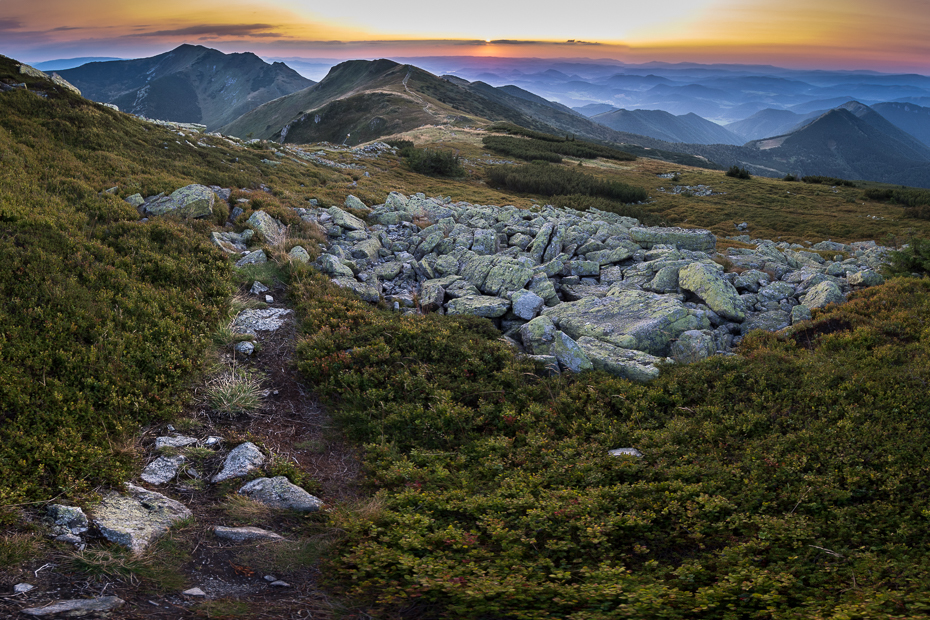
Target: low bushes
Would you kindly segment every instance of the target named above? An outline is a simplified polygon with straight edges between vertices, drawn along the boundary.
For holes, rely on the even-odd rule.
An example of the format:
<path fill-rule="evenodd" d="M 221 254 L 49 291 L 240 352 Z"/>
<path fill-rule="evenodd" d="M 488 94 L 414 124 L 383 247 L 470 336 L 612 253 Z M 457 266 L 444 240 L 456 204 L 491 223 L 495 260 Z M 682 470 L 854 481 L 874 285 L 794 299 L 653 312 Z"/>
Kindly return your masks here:
<path fill-rule="evenodd" d="M 881 189 L 872 188 L 864 191 L 863 195 L 865 199 L 902 205 L 906 207 L 904 211 L 905 217 L 919 219 L 930 220 L 930 190 L 910 188 L 892 189 L 885 188 Z"/>
<path fill-rule="evenodd" d="M 740 168 L 739 166 L 733 165 L 726 171 L 725 175 L 729 177 L 740 179 L 750 179 L 751 177 L 750 173 L 744 168 Z"/>
<path fill-rule="evenodd" d="M 854 182 L 847 180 L 834 177 L 813 175 L 809 175 L 801 178 L 800 180 L 805 183 L 812 184 L 821 184 L 825 185 L 850 187 L 854 188 L 858 186 Z"/>
<path fill-rule="evenodd" d="M 927 382 L 930 378 L 930 280 L 899 280 L 862 292 L 849 304 L 821 314 L 784 340 L 770 334 L 746 338 L 740 357 L 717 357 L 692 366 L 668 368 L 652 385 L 633 384 L 598 372 L 544 379 L 502 343 L 488 321 L 455 317 L 407 317 L 368 307 L 319 276 L 308 276 L 295 286 L 306 335 L 298 348 L 300 370 L 335 407 L 348 435 L 366 444 L 366 466 L 381 508 L 367 518 L 342 521 L 347 537 L 331 558 L 332 585 L 369 600 L 373 608 L 418 609 L 461 618 L 758 618 L 925 617 L 930 604 L 927 516 L 930 511 L 930 462 Z M 608 456 L 609 449 L 630 446 L 643 451 L 644 458 Z"/>
<path fill-rule="evenodd" d="M 621 161 L 635 161 L 635 156 L 625 152 L 612 148 L 579 140 L 543 139 L 535 137 L 523 138 L 495 135 L 483 137 L 483 143 L 485 147 L 495 152 L 506 156 L 520 158 L 528 161 L 539 160 L 556 163 L 561 162 L 563 156 L 592 159 L 599 157 Z"/>
<path fill-rule="evenodd" d="M 614 181 L 605 181 L 570 168 L 562 166 L 551 165 L 545 162 L 536 163 L 519 166 L 493 166 L 485 174 L 490 185 L 516 192 L 539 194 L 545 196 L 565 195 L 563 196 L 580 195 L 610 199 L 626 203 L 641 202 L 648 198 L 646 191 L 642 188 Z"/>

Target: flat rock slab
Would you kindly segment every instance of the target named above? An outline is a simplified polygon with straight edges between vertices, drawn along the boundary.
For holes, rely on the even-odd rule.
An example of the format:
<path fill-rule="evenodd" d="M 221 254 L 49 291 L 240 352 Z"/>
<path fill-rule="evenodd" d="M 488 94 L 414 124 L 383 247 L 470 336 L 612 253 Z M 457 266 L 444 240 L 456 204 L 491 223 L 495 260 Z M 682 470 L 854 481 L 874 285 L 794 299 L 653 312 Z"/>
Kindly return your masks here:
<path fill-rule="evenodd" d="M 273 478 L 259 478 L 251 481 L 240 489 L 239 493 L 273 508 L 295 510 L 301 512 L 309 512 L 318 511 L 323 505 L 322 501 L 289 481 L 284 475 Z"/>
<path fill-rule="evenodd" d="M 106 612 L 120 607 L 125 601 L 115 596 L 108 596 L 91 599 L 75 599 L 58 601 L 42 607 L 29 608 L 21 610 L 21 613 L 36 617 L 51 616 L 57 614 L 67 614 L 70 618 L 90 614 L 96 612 Z"/>
<path fill-rule="evenodd" d="M 632 381 L 647 382 L 658 377 L 660 372 L 656 364 L 666 361 L 665 358 L 656 357 L 640 351 L 626 349 L 589 337 L 583 337 L 578 340 L 579 346 L 591 361 L 595 369 L 603 371 Z"/>
<path fill-rule="evenodd" d="M 166 533 L 173 524 L 191 517 L 192 513 L 184 505 L 161 494 L 127 483 L 126 488 L 128 495 L 113 493 L 107 495 L 93 511 L 92 515 L 94 523 L 107 540 L 131 549 L 135 553 L 141 552 L 152 542 Z"/>
<path fill-rule="evenodd" d="M 213 533 L 219 538 L 236 542 L 244 542 L 256 540 L 283 540 L 283 537 L 276 533 L 256 527 L 232 527 L 216 526 Z"/>
<path fill-rule="evenodd" d="M 196 444 L 197 440 L 196 438 L 179 435 L 180 436 L 169 437 L 165 436 L 156 438 L 155 445 L 155 450 L 160 450 L 164 448 L 181 448 Z"/>
<path fill-rule="evenodd" d="M 673 227 L 635 227 L 630 229 L 629 234 L 633 241 L 646 248 L 659 244 L 673 245 L 679 249 L 708 252 L 716 249 L 716 238 L 711 231 L 699 229 L 688 229 Z"/>
<path fill-rule="evenodd" d="M 265 309 L 249 309 L 245 310 L 238 315 L 233 325 L 233 331 L 239 333 L 257 336 L 257 332 L 272 332 L 277 330 L 285 323 L 287 319 L 293 312 L 292 310 L 279 308 L 269 308 Z"/>
<path fill-rule="evenodd" d="M 473 295 L 469 295 L 458 299 L 454 299 L 446 304 L 446 310 L 448 315 L 466 314 L 489 318 L 495 318 L 503 316 L 510 308 L 511 302 L 505 299 L 493 296 Z"/>
<path fill-rule="evenodd" d="M 243 477 L 253 470 L 261 466 L 265 462 L 265 457 L 257 446 L 250 442 L 246 442 L 231 450 L 227 456 L 222 471 L 212 478 L 212 482 L 217 483 L 232 478 Z"/>
<path fill-rule="evenodd" d="M 586 335 L 624 349 L 632 349 L 662 356 L 667 352 L 670 341 L 686 330 L 706 328 L 701 319 L 675 298 L 642 291 L 611 289 L 612 294 L 602 298 L 586 298 L 578 301 L 563 303 L 543 311 L 543 315 L 553 320 L 561 330 L 577 341 Z"/>

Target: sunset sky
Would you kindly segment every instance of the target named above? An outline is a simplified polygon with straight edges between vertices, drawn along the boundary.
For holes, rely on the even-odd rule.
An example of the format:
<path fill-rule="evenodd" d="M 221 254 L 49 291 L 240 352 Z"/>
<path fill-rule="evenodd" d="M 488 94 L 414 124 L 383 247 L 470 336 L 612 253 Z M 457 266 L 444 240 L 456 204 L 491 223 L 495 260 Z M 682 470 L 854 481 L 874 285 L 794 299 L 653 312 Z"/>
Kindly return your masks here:
<path fill-rule="evenodd" d="M 454 55 L 485 56 L 610 58 L 626 62 L 669 61 L 760 63 L 799 68 L 862 69 L 930 74 L 930 0 L 665 0 L 656 3 L 622 0 L 575 0 L 570 2 L 495 0 L 473 0 L 449 5 L 423 0 L 324 2 L 229 0 L 163 0 L 146 4 L 119 0 L 0 0 L 0 53 L 29 62 L 85 56 L 142 57 L 162 53 L 182 43 L 205 45 L 226 52 L 252 51 L 263 57 L 360 58 Z"/>

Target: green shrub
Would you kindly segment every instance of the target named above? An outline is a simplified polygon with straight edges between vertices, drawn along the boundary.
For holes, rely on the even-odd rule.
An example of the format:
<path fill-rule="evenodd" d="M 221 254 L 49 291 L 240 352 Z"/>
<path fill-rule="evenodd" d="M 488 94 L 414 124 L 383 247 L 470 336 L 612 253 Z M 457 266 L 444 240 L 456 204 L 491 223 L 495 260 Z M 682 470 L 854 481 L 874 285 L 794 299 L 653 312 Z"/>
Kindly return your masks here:
<path fill-rule="evenodd" d="M 563 156 L 593 159 L 599 157 L 622 161 L 635 161 L 635 156 L 613 148 L 579 140 L 542 139 L 533 137 L 527 138 L 519 138 L 495 135 L 483 137 L 483 143 L 485 147 L 505 156 L 515 157 L 529 161 L 538 160 L 556 163 L 561 162 Z"/>
<path fill-rule="evenodd" d="M 865 199 L 901 205 L 905 206 L 904 214 L 907 218 L 930 220 L 930 190 L 911 188 L 890 189 L 886 188 L 879 189 L 871 188 L 864 191 L 863 195 Z"/>
<path fill-rule="evenodd" d="M 819 184 L 835 186 L 858 187 L 854 182 L 834 177 L 811 175 L 800 178 L 802 182 L 810 184 Z"/>
<path fill-rule="evenodd" d="M 487 170 L 486 177 L 490 185 L 516 192 L 539 194 L 545 196 L 567 196 L 578 195 L 604 198 L 629 203 L 645 201 L 649 196 L 644 189 L 615 181 L 605 181 L 571 168 L 549 164 L 545 162 L 517 166 L 494 166 Z"/>
<path fill-rule="evenodd" d="M 733 165 L 725 172 L 726 176 L 735 178 L 740 179 L 750 179 L 751 177 L 750 173 L 744 168 L 740 168 L 738 165 Z"/>
<path fill-rule="evenodd" d="M 789 182 L 796 182 L 799 180 L 797 176 L 793 174 L 790 173 L 784 176 L 782 180 Z"/>
<path fill-rule="evenodd" d="M 564 196 L 560 195 L 551 197 L 550 201 L 553 205 L 575 209 L 581 211 L 586 211 L 593 208 L 623 216 L 635 218 L 645 225 L 650 226 L 660 226 L 663 222 L 661 217 L 648 211 L 639 205 L 627 204 L 616 200 L 577 194 Z"/>
<path fill-rule="evenodd" d="M 889 275 L 896 276 L 909 276 L 915 273 L 922 276 L 930 275 L 930 239 L 912 239 L 906 247 L 891 254 L 890 262 L 886 269 Z"/>
<path fill-rule="evenodd" d="M 408 167 L 415 172 L 430 176 L 453 177 L 463 176 L 465 172 L 461 165 L 459 156 L 450 151 L 427 149 L 405 149 L 404 158 Z"/>

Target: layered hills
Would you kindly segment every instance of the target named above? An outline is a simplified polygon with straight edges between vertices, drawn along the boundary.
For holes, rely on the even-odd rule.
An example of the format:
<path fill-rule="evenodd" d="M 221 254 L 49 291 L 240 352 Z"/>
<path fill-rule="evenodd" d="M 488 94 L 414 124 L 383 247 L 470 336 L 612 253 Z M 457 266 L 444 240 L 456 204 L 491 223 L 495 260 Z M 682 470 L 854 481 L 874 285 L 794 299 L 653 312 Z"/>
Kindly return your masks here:
<path fill-rule="evenodd" d="M 738 145 L 746 142 L 740 136 L 719 125 L 692 113 L 677 116 L 661 110 L 629 110 L 619 109 L 591 116 L 592 120 L 619 131 L 647 136 L 666 141 L 701 144 L 725 144 Z"/>
<path fill-rule="evenodd" d="M 201 46 L 183 45 L 173 50 L 153 57 L 133 60 L 93 62 L 58 72 L 92 100 L 113 104 L 130 113 L 164 120 L 205 124 L 211 130 L 220 127 L 259 105 L 314 84 L 283 63 L 268 64 L 252 53 L 227 54 Z"/>

